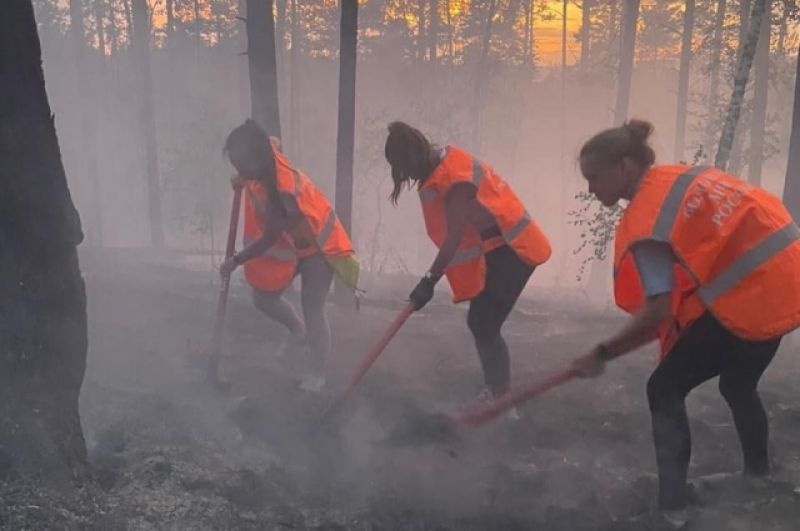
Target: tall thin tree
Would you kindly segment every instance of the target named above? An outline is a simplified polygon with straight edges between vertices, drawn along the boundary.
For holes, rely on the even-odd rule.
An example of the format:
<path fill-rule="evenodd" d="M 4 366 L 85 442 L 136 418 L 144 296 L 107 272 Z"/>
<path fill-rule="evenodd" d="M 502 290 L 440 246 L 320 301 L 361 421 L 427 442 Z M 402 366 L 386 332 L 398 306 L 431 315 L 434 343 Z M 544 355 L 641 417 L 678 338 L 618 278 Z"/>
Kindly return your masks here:
<path fill-rule="evenodd" d="M 695 0 L 685 0 L 684 15 L 678 85 L 676 112 L 676 124 L 674 148 L 674 160 L 679 161 L 683 159 L 685 146 L 685 134 L 687 114 L 688 100 L 689 77 L 691 66 L 692 44 L 694 28 L 695 10 Z"/>
<path fill-rule="evenodd" d="M 616 103 L 614 111 L 614 125 L 620 125 L 626 120 L 628 113 L 632 78 L 640 0 L 625 0 L 623 17 L 622 40 L 618 70 Z"/>
<path fill-rule="evenodd" d="M 734 80 L 734 86 L 727 110 L 718 148 L 715 160 L 715 166 L 725 171 L 727 167 L 736 130 L 741 113 L 745 91 L 759 38 L 761 20 L 765 13 L 766 0 L 753 0 L 751 13 L 749 17 L 749 30 L 738 60 Z"/>
<path fill-rule="evenodd" d="M 759 38 L 755 58 L 754 85 L 753 94 L 753 109 L 751 118 L 750 141 L 750 149 L 748 167 L 748 179 L 751 183 L 760 184 L 763 161 L 769 86 L 770 64 L 771 24 L 771 0 L 765 0 L 765 12 L 761 20 Z"/>
<path fill-rule="evenodd" d="M 588 72 L 590 56 L 591 36 L 591 10 L 593 6 L 593 0 L 583 0 L 582 7 L 582 20 L 580 32 L 581 53 L 580 58 L 580 65 L 581 71 L 584 75 Z"/>
<path fill-rule="evenodd" d="M 340 57 L 337 146 L 336 189 L 335 198 L 336 211 L 346 231 L 351 232 L 352 208 L 354 144 L 357 47 L 358 39 L 358 0 L 342 0 L 341 5 Z"/>
<path fill-rule="evenodd" d="M 791 132 L 788 153 L 788 159 L 783 196 L 783 201 L 795 220 L 800 223 L 800 47 L 798 47 L 795 82 Z"/>
<path fill-rule="evenodd" d="M 157 148 L 158 144 L 156 126 L 150 51 L 150 12 L 146 0 L 133 0 L 132 8 L 133 14 L 133 28 L 134 36 L 133 43 L 136 54 L 139 79 L 139 116 L 141 133 L 143 138 L 147 194 L 147 200 L 150 228 L 151 243 L 154 247 L 159 248 L 164 246 L 164 233 L 161 196 L 161 188 Z"/>
<path fill-rule="evenodd" d="M 3 476 L 67 481 L 87 471 L 85 443 L 79 416 L 78 400 L 86 366 L 87 340 L 86 296 L 76 248 L 83 238 L 79 218 L 70 196 L 52 114 L 45 87 L 40 43 L 31 0 L 5 0 L 0 18 L 0 143 L 0 315 L 0 455 L 3 461 Z"/>

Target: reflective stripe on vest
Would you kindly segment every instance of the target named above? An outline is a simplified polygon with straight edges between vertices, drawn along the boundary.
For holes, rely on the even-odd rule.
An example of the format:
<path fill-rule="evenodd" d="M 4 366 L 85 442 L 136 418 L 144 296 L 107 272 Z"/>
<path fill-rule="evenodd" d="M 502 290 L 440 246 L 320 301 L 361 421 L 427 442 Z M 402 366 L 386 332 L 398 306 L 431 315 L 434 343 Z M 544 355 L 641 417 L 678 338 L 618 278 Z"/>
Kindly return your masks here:
<path fill-rule="evenodd" d="M 472 182 L 477 188 L 484 178 L 484 174 L 482 166 L 480 161 L 473 157 L 472 160 L 473 167 L 472 174 L 473 172 Z"/>
<path fill-rule="evenodd" d="M 703 285 L 699 290 L 700 297 L 706 305 L 710 306 L 722 295 L 764 263 L 791 245 L 800 238 L 800 229 L 793 221 L 780 230 L 771 234 L 733 262 L 724 270 L 713 279 Z"/>
<path fill-rule="evenodd" d="M 331 209 L 328 214 L 327 218 L 323 227 L 317 237 L 317 243 L 320 249 L 324 249 L 324 246 L 331 235 L 334 228 L 336 219 L 335 212 Z"/>
<path fill-rule="evenodd" d="M 652 234 L 655 239 L 664 241 L 668 240 L 679 211 L 680 206 L 686 193 L 691 185 L 699 174 L 711 168 L 708 166 L 694 166 L 679 176 L 673 183 L 666 197 L 661 206 L 658 216 L 654 225 Z"/>
<path fill-rule="evenodd" d="M 525 230 L 529 226 L 531 222 L 531 218 L 528 212 L 526 210 L 522 217 L 512 228 L 507 231 L 503 231 L 504 238 L 507 242 L 511 242 Z"/>
<path fill-rule="evenodd" d="M 472 261 L 478 258 L 482 255 L 483 251 L 481 245 L 476 245 L 466 248 L 457 250 L 453 257 L 453 259 L 449 262 L 448 267 L 461 265 Z"/>
<path fill-rule="evenodd" d="M 426 203 L 435 200 L 438 194 L 436 190 L 431 188 L 423 189 L 418 191 L 420 198 L 421 202 Z"/>

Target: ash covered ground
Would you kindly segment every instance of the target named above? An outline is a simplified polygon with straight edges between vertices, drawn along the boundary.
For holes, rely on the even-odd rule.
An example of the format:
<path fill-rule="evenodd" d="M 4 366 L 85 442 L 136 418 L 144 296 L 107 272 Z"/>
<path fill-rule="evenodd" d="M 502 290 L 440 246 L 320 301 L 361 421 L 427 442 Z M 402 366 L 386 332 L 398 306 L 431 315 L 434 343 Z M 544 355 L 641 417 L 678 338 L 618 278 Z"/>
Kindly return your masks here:
<path fill-rule="evenodd" d="M 655 498 L 655 467 L 645 392 L 645 383 L 655 361 L 655 351 L 644 350 L 617 361 L 600 379 L 571 382 L 521 407 L 522 420 L 501 419 L 481 429 L 460 430 L 452 437 L 426 437 L 417 432 L 427 413 L 449 411 L 472 399 L 482 387 L 479 365 L 465 321 L 466 307 L 450 305 L 445 291 L 405 325 L 364 381 L 363 387 L 330 422 L 321 423 L 322 416 L 356 364 L 399 311 L 413 279 L 367 278 L 368 293 L 359 312 L 344 305 L 329 305 L 334 344 L 326 392 L 313 395 L 297 388 L 305 360 L 300 356 L 276 356 L 284 333 L 250 305 L 249 291 L 238 279 L 233 282 L 222 372 L 232 385 L 229 393 L 220 393 L 203 383 L 217 291 L 207 267 L 182 258 L 107 252 L 82 257 L 89 299 L 90 337 L 89 362 L 81 400 L 83 423 L 93 469 L 93 480 L 80 485 L 48 486 L 33 479 L 0 484 L 0 526 L 4 529 L 188 529 L 437 530 L 640 530 L 656 528 L 651 515 Z M 772 481 L 758 485 L 732 477 L 719 482 L 714 474 L 739 472 L 741 454 L 730 414 L 713 380 L 689 396 L 693 443 L 691 477 L 696 485 L 691 529 L 796 529 L 800 511 L 800 404 L 798 350 L 787 339 L 760 386 L 771 420 L 771 445 L 775 471 Z M 581 296 L 531 289 L 518 305 L 503 330 L 512 350 L 513 378 L 519 381 L 559 369 L 623 321 L 617 310 L 589 305 Z"/>

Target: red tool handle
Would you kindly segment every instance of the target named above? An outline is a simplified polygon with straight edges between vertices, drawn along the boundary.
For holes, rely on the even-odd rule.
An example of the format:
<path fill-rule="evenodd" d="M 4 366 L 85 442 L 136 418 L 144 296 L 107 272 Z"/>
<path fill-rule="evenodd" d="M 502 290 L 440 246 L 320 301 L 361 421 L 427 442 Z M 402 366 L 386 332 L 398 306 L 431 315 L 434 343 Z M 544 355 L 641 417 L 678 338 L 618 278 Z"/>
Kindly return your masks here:
<path fill-rule="evenodd" d="M 216 382 L 221 352 L 221 346 L 226 313 L 227 301 L 230 283 L 230 276 L 226 276 L 222 280 L 220 287 L 218 298 L 217 310 L 213 334 L 211 355 L 209 361 L 209 365 L 207 375 L 208 380 L 212 382 Z M 226 247 L 225 256 L 226 261 L 234 255 L 236 238 L 239 222 L 239 217 L 242 193 L 242 188 L 235 185 L 233 198 L 228 236 Z"/>
<path fill-rule="evenodd" d="M 397 316 L 391 324 L 389 328 L 381 339 L 363 359 L 349 381 L 343 396 L 347 396 L 359 383 L 368 370 L 374 363 L 405 322 L 414 311 L 413 304 L 409 303 Z"/>
<path fill-rule="evenodd" d="M 572 368 L 554 374 L 543 380 L 530 383 L 515 389 L 487 403 L 461 411 L 453 416 L 453 420 L 458 424 L 473 427 L 477 427 L 495 418 L 512 407 L 531 399 L 565 383 L 578 376 L 578 372 Z"/>

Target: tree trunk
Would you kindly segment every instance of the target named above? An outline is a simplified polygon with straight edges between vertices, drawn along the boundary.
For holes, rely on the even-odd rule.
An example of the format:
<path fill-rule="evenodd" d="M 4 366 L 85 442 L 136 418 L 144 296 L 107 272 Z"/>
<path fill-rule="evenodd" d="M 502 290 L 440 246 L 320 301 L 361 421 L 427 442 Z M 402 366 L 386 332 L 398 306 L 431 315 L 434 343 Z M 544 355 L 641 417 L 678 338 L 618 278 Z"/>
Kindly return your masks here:
<path fill-rule="evenodd" d="M 429 39 L 429 61 L 434 68 L 438 59 L 438 39 L 439 25 L 438 0 L 429 0 L 429 18 L 430 22 L 428 35 Z"/>
<path fill-rule="evenodd" d="M 356 76 L 358 23 L 358 0 L 342 0 L 341 6 L 339 90 L 338 111 L 336 186 L 335 202 L 336 212 L 347 232 L 351 232 L 353 181 Z"/>
<path fill-rule="evenodd" d="M 783 196 L 783 201 L 789 211 L 792 215 L 796 222 L 800 222 L 800 48 L 798 48 L 792 119 L 792 124 L 788 154 L 788 159 Z"/>
<path fill-rule="evenodd" d="M 126 22 L 127 36 L 131 44 L 132 44 L 135 39 L 133 28 L 133 18 L 131 4 L 131 0 L 123 0 L 123 5 L 125 13 L 126 18 Z"/>
<path fill-rule="evenodd" d="M 426 0 L 417 0 L 417 27 L 417 60 L 421 63 L 425 62 L 426 56 L 427 41 L 425 37 L 426 19 L 425 8 Z"/>
<path fill-rule="evenodd" d="M 608 37 L 609 49 L 613 49 L 614 43 L 617 37 L 617 19 L 618 15 L 617 13 L 618 9 L 617 2 L 619 0 L 609 0 L 609 9 L 608 32 Z"/>
<path fill-rule="evenodd" d="M 78 142 L 78 148 L 84 163 L 83 170 L 90 185 L 92 209 L 92 222 L 89 234 L 89 242 L 95 246 L 102 246 L 102 219 L 100 186 L 97 165 L 96 140 L 96 127 L 91 118 L 90 72 L 87 54 L 87 46 L 84 30 L 83 6 L 81 0 L 70 0 L 69 6 L 70 18 L 70 31 L 76 68 L 76 84 L 75 88 L 78 99 L 81 132 Z"/>
<path fill-rule="evenodd" d="M 753 103 L 750 138 L 750 149 L 748 167 L 748 181 L 757 185 L 761 185 L 761 174 L 762 170 L 768 96 L 770 68 L 771 15 L 771 0 L 765 0 L 765 13 L 761 20 L 759 38 L 755 59 Z"/>
<path fill-rule="evenodd" d="M 454 53 L 454 31 L 452 23 L 451 8 L 451 0 L 446 0 L 446 21 L 448 32 L 448 53 L 450 60 L 450 65 L 454 64 L 455 60 Z"/>
<path fill-rule="evenodd" d="M 685 147 L 685 135 L 687 112 L 689 78 L 691 65 L 692 43 L 695 13 L 695 0 L 686 0 L 685 4 L 680 63 L 676 112 L 676 128 L 674 150 L 674 158 L 675 162 L 683 160 Z"/>
<path fill-rule="evenodd" d="M 583 0 L 582 9 L 582 23 L 580 33 L 581 50 L 580 63 L 581 71 L 584 75 L 588 72 L 589 66 L 590 42 L 591 16 L 591 9 L 593 4 L 593 0 Z"/>
<path fill-rule="evenodd" d="M 146 0 L 133 0 L 134 32 L 135 37 L 134 44 L 138 64 L 140 101 L 140 124 L 144 145 L 146 165 L 146 181 L 151 243 L 154 247 L 159 248 L 164 246 L 164 234 L 162 214 L 160 178 L 158 160 L 154 102 L 150 57 L 150 35 L 148 6 Z"/>
<path fill-rule="evenodd" d="M 709 90 L 707 102 L 707 111 L 708 115 L 707 124 L 704 135 L 704 150 L 710 154 L 716 133 L 717 132 L 713 125 L 715 121 L 712 117 L 716 116 L 719 91 L 719 75 L 721 63 L 721 56 L 727 6 L 727 0 L 717 0 L 717 4 L 715 16 L 714 29 L 711 46 L 711 56 L 709 62 Z"/>
<path fill-rule="evenodd" d="M 782 0 L 781 5 L 782 3 L 781 20 L 780 18 L 778 37 L 776 45 L 776 50 L 778 57 L 782 57 L 786 52 L 785 46 L 788 29 L 788 21 L 791 10 L 789 5 L 788 0 Z"/>
<path fill-rule="evenodd" d="M 747 37 L 738 61 L 734 81 L 734 87 L 728 107 L 715 161 L 715 166 L 721 169 L 726 170 L 736 130 L 740 115 L 746 87 L 756 48 L 759 38 L 761 20 L 765 11 L 766 0 L 754 0 L 752 5 L 751 22 Z"/>
<path fill-rule="evenodd" d="M 710 63 L 710 69 L 709 102 L 711 105 L 715 102 L 719 92 L 719 76 L 723 34 L 726 16 L 727 0 L 718 0 L 716 12 Z"/>
<path fill-rule="evenodd" d="M 166 0 L 165 6 L 166 14 L 166 45 L 170 47 L 173 43 L 175 25 L 174 22 L 174 0 Z"/>
<path fill-rule="evenodd" d="M 531 0 L 525 0 L 524 7 L 525 22 L 524 37 L 524 53 L 525 57 L 524 64 L 529 65 L 532 63 L 532 48 L 531 44 L 532 26 L 532 4 Z"/>
<path fill-rule="evenodd" d="M 490 0 L 490 4 L 487 12 L 482 39 L 482 46 L 475 74 L 473 109 L 473 134 L 474 136 L 472 149 L 479 153 L 481 148 L 482 140 L 482 114 L 484 102 L 484 93 L 486 86 L 487 70 L 487 63 L 491 41 L 493 19 L 498 6 L 498 0 Z"/>
<path fill-rule="evenodd" d="M 739 5 L 739 16 L 740 20 L 738 38 L 738 46 L 737 55 L 740 56 L 743 52 L 749 30 L 750 18 L 752 7 L 752 0 L 740 0 Z"/>
<path fill-rule="evenodd" d="M 102 64 L 105 60 L 107 48 L 107 41 L 105 33 L 105 0 L 95 0 L 94 7 L 96 22 L 96 27 L 98 42 L 98 46 Z"/>
<path fill-rule="evenodd" d="M 248 42 L 248 54 L 251 94 L 251 110 L 252 118 L 266 129 L 269 135 L 281 138 L 281 133 L 279 105 L 275 37 L 275 29 L 273 15 L 273 0 L 247 0 L 247 10 L 246 23 Z"/>
<path fill-rule="evenodd" d="M 67 480 L 86 473 L 86 449 L 79 416 L 78 399 L 85 371 L 87 344 L 86 298 L 76 248 L 82 239 L 80 220 L 69 193 L 53 119 L 46 92 L 41 62 L 41 50 L 31 0 L 5 0 L 0 21 L 0 117 L 4 132 L 0 137 L 0 270 L 0 342 L 3 352 L 0 358 L 0 478 L 37 477 L 52 481 Z"/>
<path fill-rule="evenodd" d="M 299 105 L 301 88 L 299 79 L 300 41 L 298 16 L 299 18 L 298 0 L 291 0 L 291 16 L 290 37 L 291 41 L 290 60 L 290 89 L 289 93 L 290 101 L 289 109 L 290 117 L 289 115 L 291 141 L 289 146 L 291 150 L 289 154 L 296 155 L 299 150 L 300 140 L 300 118 Z"/>
<path fill-rule="evenodd" d="M 562 0 L 562 20 L 561 43 L 561 68 L 562 92 L 565 87 L 567 55 L 567 37 L 568 33 L 567 26 L 567 20 L 568 0 Z"/>
<path fill-rule="evenodd" d="M 640 0 L 626 0 L 623 16 L 622 41 L 618 71 L 617 92 L 614 119 L 614 125 L 621 125 L 627 118 L 629 103 L 634 60 L 634 56 Z"/>

